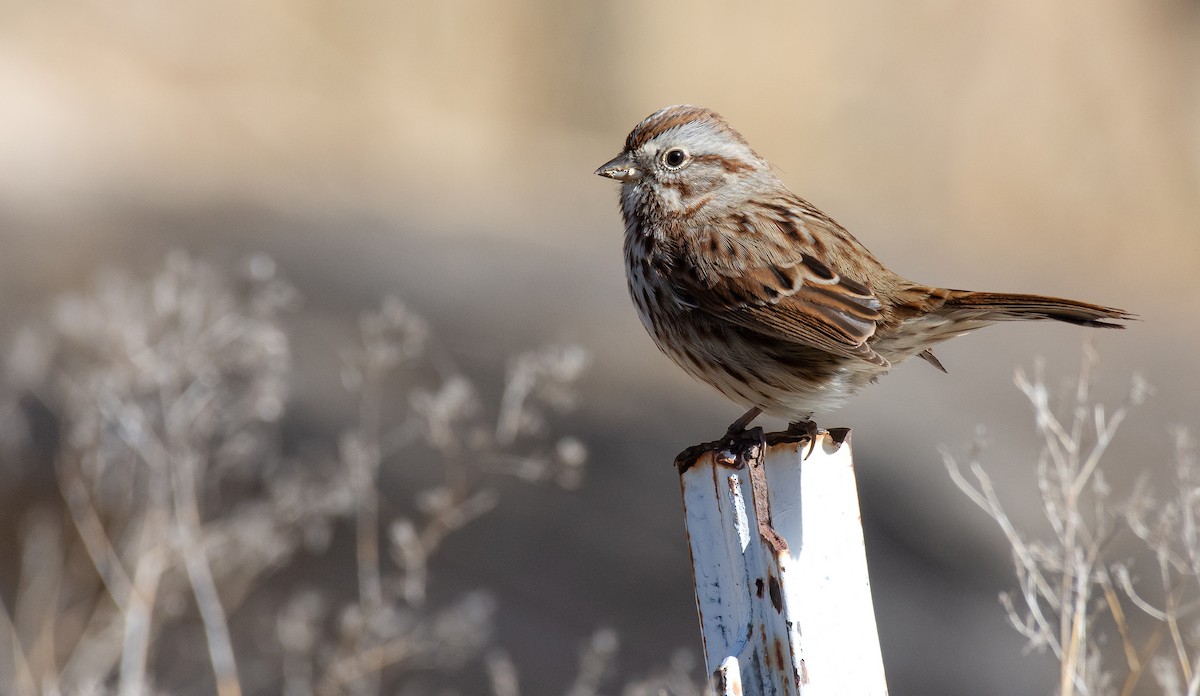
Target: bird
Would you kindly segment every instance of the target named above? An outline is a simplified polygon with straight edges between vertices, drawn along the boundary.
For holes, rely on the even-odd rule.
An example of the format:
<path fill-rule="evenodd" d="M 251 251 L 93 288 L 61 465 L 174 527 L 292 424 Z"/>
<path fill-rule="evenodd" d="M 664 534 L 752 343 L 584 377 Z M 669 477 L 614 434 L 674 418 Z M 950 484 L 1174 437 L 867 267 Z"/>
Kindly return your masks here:
<path fill-rule="evenodd" d="M 1087 327 L 1120 328 L 1137 316 L 1119 308 L 1041 295 L 957 290 L 919 284 L 891 271 L 837 221 L 788 189 L 774 170 L 720 115 L 708 108 L 684 104 L 661 108 L 632 128 L 619 155 L 599 167 L 594 173 L 620 182 L 620 208 L 624 224 L 624 256 L 629 291 L 641 321 L 659 349 L 691 376 L 713 387 L 746 410 L 729 428 L 726 437 L 735 437 L 761 414 L 784 418 L 793 427 L 815 432 L 814 414 L 833 410 L 898 364 L 914 356 L 945 372 L 933 349 L 939 343 L 993 323 L 1017 320 L 1053 320 Z"/>

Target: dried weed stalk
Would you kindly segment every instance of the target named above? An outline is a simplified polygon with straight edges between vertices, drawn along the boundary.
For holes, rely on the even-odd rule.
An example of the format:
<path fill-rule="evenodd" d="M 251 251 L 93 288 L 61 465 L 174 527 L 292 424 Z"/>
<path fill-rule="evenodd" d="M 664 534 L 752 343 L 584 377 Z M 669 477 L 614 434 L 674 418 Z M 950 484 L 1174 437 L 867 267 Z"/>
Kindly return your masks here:
<path fill-rule="evenodd" d="M 572 488 L 580 483 L 587 452 L 579 439 L 551 435 L 551 416 L 571 407 L 587 356 L 577 347 L 547 347 L 513 359 L 497 405 L 491 410 L 475 385 L 439 351 L 433 351 L 427 325 L 393 298 L 362 317 L 358 339 L 344 354 L 343 381 L 357 400 L 357 415 L 332 459 L 286 457 L 280 441 L 292 361 L 281 318 L 297 301 L 266 256 L 251 257 L 235 277 L 181 254 L 172 254 L 161 272 L 145 283 L 108 275 L 88 294 L 61 300 L 43 328 L 23 332 L 10 356 L 0 435 L 33 432 L 21 414 L 39 413 L 57 429 L 52 458 L 63 503 L 35 507 L 25 518 L 15 599 L 0 603 L 0 694 L 152 694 L 163 688 L 241 694 L 252 676 L 261 692 L 290 694 L 375 694 L 405 683 L 405 674 L 458 667 L 490 647 L 495 601 L 480 591 L 435 608 L 426 601 L 434 555 L 447 536 L 487 513 L 498 503 L 497 474 Z M 359 589 L 351 602 L 319 587 L 301 589 L 272 610 L 246 608 L 266 579 L 304 553 L 323 554 L 339 521 L 352 522 Z M 413 492 L 412 514 L 393 516 L 378 495 L 383 466 L 420 466 L 441 480 Z M 188 645 L 188 627 L 198 624 L 213 682 L 182 685 L 169 660 L 155 658 L 164 639 Z M 572 694 L 595 694 L 615 651 L 616 637 L 604 631 L 590 645 Z M 494 648 L 484 667 L 497 694 L 517 694 L 516 669 Z M 258 619 L 241 639 L 230 625 L 244 611 L 273 617 L 273 629 L 263 633 Z M 673 662 L 661 688 L 688 695 L 686 675 Z M 19 395 L 31 408 L 12 408 Z"/>
<path fill-rule="evenodd" d="M 623 696 L 711 696 L 713 692 L 705 681 L 697 678 L 697 661 L 694 655 L 685 649 L 675 653 L 666 664 L 645 677 L 627 682 L 620 692 Z M 618 645 L 618 636 L 612 629 L 600 629 L 594 633 L 589 641 L 580 650 L 577 677 L 564 693 L 568 696 L 601 696 L 603 683 L 615 671 L 615 661 Z M 486 657 L 487 674 L 493 696 L 521 696 L 517 668 L 502 649 L 492 649 Z"/>
<path fill-rule="evenodd" d="M 1028 641 L 1031 648 L 1051 652 L 1060 666 L 1056 694 L 1097 696 L 1130 695 L 1149 670 L 1163 694 L 1200 694 L 1200 627 L 1195 610 L 1200 606 L 1200 547 L 1195 530 L 1200 523 L 1200 473 L 1196 466 L 1194 444 L 1183 430 L 1176 431 L 1176 495 L 1170 500 L 1157 501 L 1144 476 L 1127 499 L 1117 500 L 1104 477 L 1102 460 L 1129 409 L 1142 403 L 1150 389 L 1136 376 L 1126 400 L 1111 411 L 1091 398 L 1096 361 L 1095 352 L 1087 346 L 1077 377 L 1059 409 L 1051 396 L 1040 362 L 1031 377 L 1023 370 L 1017 371 L 1015 383 L 1032 404 L 1042 447 L 1035 470 L 1043 511 L 1052 533 L 1041 540 L 1017 529 L 1001 504 L 991 479 L 979 462 L 982 446 L 975 445 L 965 471 L 954 456 L 943 449 L 943 459 L 955 484 L 999 525 L 1011 548 L 1020 591 L 1000 597 L 1010 622 Z M 1141 596 L 1134 561 L 1117 557 L 1114 541 L 1131 531 L 1156 560 L 1153 574 L 1161 584 L 1153 594 L 1163 597 L 1158 605 Z"/>

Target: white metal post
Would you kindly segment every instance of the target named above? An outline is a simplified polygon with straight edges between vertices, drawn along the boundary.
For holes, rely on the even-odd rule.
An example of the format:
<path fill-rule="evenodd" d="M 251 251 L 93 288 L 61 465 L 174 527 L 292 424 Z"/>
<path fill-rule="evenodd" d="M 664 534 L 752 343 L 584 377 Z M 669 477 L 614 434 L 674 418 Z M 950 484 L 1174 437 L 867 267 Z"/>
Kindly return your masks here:
<path fill-rule="evenodd" d="M 806 696 L 884 696 L 887 692 L 870 590 L 849 435 L 843 440 L 821 431 L 811 452 L 808 438 L 788 433 L 771 434 L 759 442 L 744 441 L 731 452 L 705 445 L 684 453 L 678 462 L 707 667 L 719 694 L 802 694 Z"/>

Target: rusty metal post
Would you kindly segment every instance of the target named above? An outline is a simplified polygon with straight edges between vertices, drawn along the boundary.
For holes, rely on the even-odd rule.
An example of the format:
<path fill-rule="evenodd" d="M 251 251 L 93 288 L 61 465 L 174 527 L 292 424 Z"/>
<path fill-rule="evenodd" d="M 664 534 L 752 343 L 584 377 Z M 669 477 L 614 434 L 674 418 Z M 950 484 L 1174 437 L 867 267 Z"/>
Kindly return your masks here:
<path fill-rule="evenodd" d="M 807 438 L 785 432 L 763 436 L 759 435 L 730 449 L 703 445 L 684 452 L 678 462 L 707 667 L 717 693 L 743 696 L 797 694 L 805 696 L 884 696 L 887 692 L 870 590 L 854 472 L 848 433 L 819 433 L 811 452 Z"/>

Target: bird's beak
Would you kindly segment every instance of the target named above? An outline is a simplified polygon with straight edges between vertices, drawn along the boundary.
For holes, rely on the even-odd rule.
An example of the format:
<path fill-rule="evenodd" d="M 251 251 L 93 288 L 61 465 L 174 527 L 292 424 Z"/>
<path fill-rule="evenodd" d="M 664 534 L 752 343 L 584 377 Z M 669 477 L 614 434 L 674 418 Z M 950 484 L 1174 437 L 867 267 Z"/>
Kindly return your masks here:
<path fill-rule="evenodd" d="M 595 170 L 595 174 L 613 179 L 624 183 L 633 181 L 641 178 L 642 173 L 635 165 L 628 152 L 624 152 Z"/>

